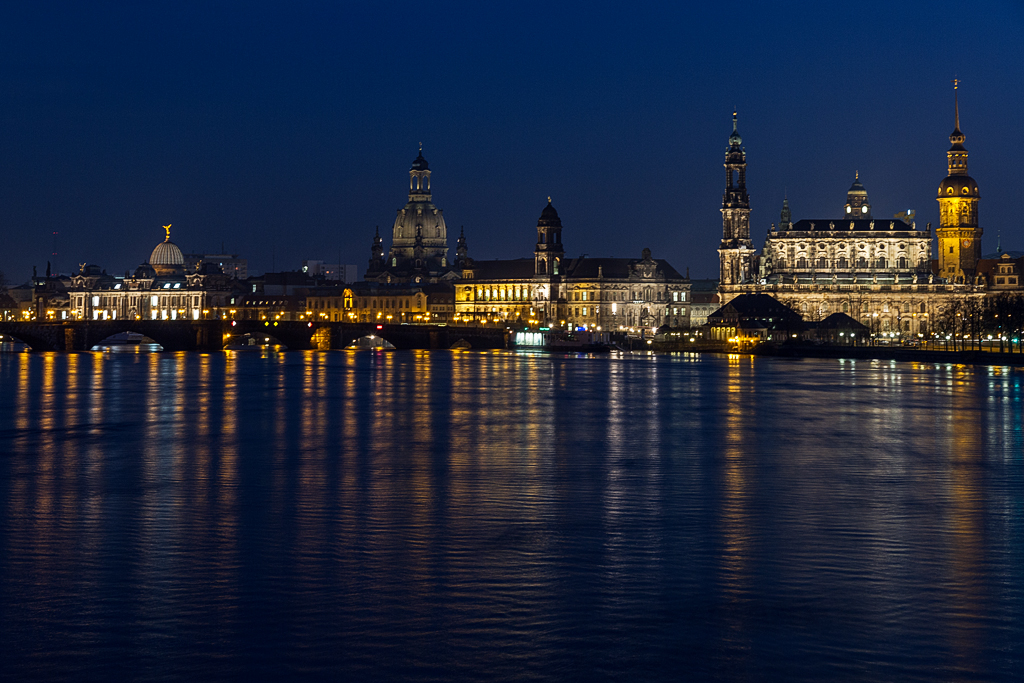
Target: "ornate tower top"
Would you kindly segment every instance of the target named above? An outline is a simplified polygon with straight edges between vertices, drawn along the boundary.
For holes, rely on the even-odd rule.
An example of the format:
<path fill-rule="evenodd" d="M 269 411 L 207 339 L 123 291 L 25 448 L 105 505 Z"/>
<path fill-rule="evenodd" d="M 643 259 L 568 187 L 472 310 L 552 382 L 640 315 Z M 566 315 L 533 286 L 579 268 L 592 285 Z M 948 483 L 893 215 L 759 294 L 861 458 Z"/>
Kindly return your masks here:
<path fill-rule="evenodd" d="M 422 143 L 420 143 L 418 156 L 413 160 L 410 170 L 410 201 L 431 201 L 430 180 L 431 172 L 427 161 L 422 154 Z"/>
<path fill-rule="evenodd" d="M 954 90 L 955 125 L 954 130 L 949 137 L 951 146 L 947 153 L 948 165 L 948 175 L 967 175 L 968 171 L 967 166 L 967 159 L 968 155 L 967 151 L 963 145 L 965 141 L 966 137 L 961 131 L 959 127 L 958 87 L 960 82 L 959 79 L 953 78 Z"/>
<path fill-rule="evenodd" d="M 791 210 L 788 202 L 788 198 L 784 198 L 783 205 L 780 215 L 779 231 L 788 231 L 791 227 Z"/>
<path fill-rule="evenodd" d="M 729 138 L 730 147 L 740 147 L 742 143 L 742 139 L 737 129 L 737 123 L 738 113 L 734 109 L 733 118 L 733 128 L 732 133 Z"/>
<path fill-rule="evenodd" d="M 741 147 L 742 139 L 737 130 L 737 114 L 734 110 L 733 119 L 733 129 L 729 139 L 730 146 L 726 153 L 725 164 L 727 172 L 725 192 L 723 198 L 723 208 L 744 208 L 749 209 L 749 200 L 745 186 L 745 171 L 746 167 L 745 152 Z"/>
<path fill-rule="evenodd" d="M 871 209 L 867 192 L 859 179 L 859 171 L 855 171 L 855 180 L 848 191 L 847 202 L 844 209 L 846 218 L 857 219 L 871 219 Z"/>
<path fill-rule="evenodd" d="M 560 275 L 560 265 L 564 255 L 564 248 L 561 241 L 562 222 L 549 197 L 548 202 L 542 212 L 537 224 L 537 242 L 535 246 L 535 275 Z"/>

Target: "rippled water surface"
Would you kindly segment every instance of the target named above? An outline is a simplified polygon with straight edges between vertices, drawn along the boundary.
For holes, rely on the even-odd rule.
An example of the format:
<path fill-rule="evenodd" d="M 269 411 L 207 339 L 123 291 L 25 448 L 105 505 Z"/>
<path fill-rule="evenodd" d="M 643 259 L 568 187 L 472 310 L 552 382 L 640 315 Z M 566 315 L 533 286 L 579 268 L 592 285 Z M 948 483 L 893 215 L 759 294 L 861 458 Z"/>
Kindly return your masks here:
<path fill-rule="evenodd" d="M 109 353 L 0 354 L 0 677 L 12 680 L 326 679 L 337 680 L 1019 680 L 1024 674 L 1024 369 L 712 356 L 580 357 L 467 352 Z"/>

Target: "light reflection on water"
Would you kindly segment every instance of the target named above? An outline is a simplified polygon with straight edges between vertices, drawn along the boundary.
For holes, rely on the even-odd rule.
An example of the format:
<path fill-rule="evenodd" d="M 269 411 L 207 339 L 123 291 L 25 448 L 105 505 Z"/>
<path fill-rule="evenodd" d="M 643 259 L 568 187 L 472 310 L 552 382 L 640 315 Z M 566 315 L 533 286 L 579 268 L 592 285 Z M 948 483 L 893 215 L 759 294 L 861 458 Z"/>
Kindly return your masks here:
<path fill-rule="evenodd" d="M 1024 668 L 1022 402 L 1021 369 L 897 363 L 692 356 L 580 357 L 494 352 L 279 352 L 267 349 L 217 354 L 128 353 L 7 354 L 0 360 L 0 670 L 14 678 L 256 678 L 345 673 L 352 679 L 595 679 L 624 677 L 757 679 L 1010 680 Z"/>

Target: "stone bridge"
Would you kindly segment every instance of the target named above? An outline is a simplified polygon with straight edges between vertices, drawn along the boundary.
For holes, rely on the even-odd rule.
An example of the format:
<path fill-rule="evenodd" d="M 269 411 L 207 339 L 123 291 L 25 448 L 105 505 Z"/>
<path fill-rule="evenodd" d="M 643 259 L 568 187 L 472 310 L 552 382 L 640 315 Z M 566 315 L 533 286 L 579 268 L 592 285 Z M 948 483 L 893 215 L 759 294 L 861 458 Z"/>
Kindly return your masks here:
<path fill-rule="evenodd" d="M 372 335 L 384 339 L 399 349 L 448 349 L 457 344 L 476 349 L 501 349 L 509 347 L 506 329 L 463 326 L 410 325 L 380 325 L 372 323 L 230 320 L 108 320 L 101 321 L 21 322 L 0 322 L 0 334 L 20 340 L 36 351 L 66 351 L 87 350 L 113 335 L 125 332 L 139 333 L 152 339 L 168 351 L 221 350 L 234 339 L 247 335 L 272 337 L 292 350 L 345 348 L 359 338 Z"/>

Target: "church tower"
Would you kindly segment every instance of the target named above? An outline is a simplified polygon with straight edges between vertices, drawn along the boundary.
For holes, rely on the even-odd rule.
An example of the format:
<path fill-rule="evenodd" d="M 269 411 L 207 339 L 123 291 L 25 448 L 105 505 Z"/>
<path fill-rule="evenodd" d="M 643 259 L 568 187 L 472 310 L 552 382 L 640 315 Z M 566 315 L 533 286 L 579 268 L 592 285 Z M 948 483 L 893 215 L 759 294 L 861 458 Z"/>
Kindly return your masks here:
<path fill-rule="evenodd" d="M 949 138 L 951 146 L 947 153 L 948 165 L 948 175 L 939 185 L 937 201 L 940 205 L 940 221 L 937 229 L 939 276 L 950 282 L 968 283 L 975 274 L 977 262 L 981 257 L 981 238 L 983 232 L 978 223 L 978 206 L 980 195 L 977 184 L 968 174 L 967 158 L 968 153 L 964 146 L 965 136 L 959 129 L 958 90 L 959 81 L 954 78 L 955 128 Z"/>
<path fill-rule="evenodd" d="M 755 252 L 750 237 L 749 222 L 750 206 L 745 184 L 746 161 L 741 138 L 737 130 L 737 113 L 733 113 L 733 131 L 729 138 L 729 148 L 725 156 L 726 184 L 721 212 L 723 217 L 723 238 L 719 249 L 720 261 L 720 286 L 737 285 L 750 281 L 753 276 L 753 260 Z"/>
<path fill-rule="evenodd" d="M 537 225 L 537 243 L 535 247 L 535 276 L 548 276 L 561 274 L 564 251 L 561 240 L 562 225 L 556 210 L 551 203 L 552 198 L 548 197 L 548 204 L 543 210 Z"/>

